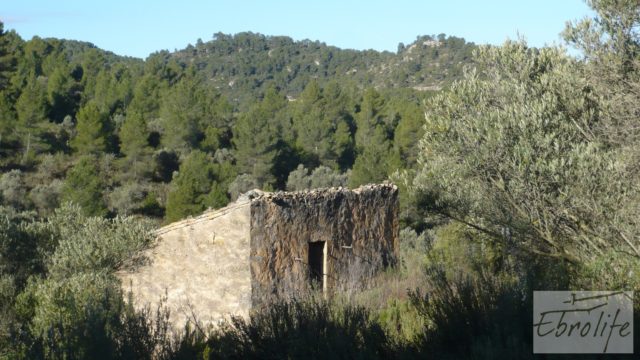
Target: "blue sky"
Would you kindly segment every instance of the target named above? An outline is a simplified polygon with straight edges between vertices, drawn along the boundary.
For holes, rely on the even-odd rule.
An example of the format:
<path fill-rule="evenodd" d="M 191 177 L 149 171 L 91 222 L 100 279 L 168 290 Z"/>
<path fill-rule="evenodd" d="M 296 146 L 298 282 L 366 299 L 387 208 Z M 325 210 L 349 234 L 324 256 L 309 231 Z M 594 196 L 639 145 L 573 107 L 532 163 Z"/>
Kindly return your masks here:
<path fill-rule="evenodd" d="M 210 40 L 215 32 L 232 33 L 251 31 L 271 35 L 287 35 L 297 40 L 306 39 L 317 40 L 343 48 L 387 50 L 395 51 L 399 42 L 410 43 L 418 36 L 444 33 L 461 37 L 476 43 L 500 44 L 506 39 L 524 36 L 532 46 L 561 43 L 558 35 L 568 20 L 576 20 L 589 14 L 589 9 L 582 0 L 494 0 L 478 1 L 444 0 L 437 1 L 381 0 L 356 1 L 342 0 L 318 0 L 311 2 L 288 0 L 216 0 L 204 1 L 184 0 L 180 1 L 90 0 L 24 0 L 12 1 L 6 0 L 0 7 L 0 18 L 5 24 L 5 29 L 15 29 L 23 38 L 30 39 L 33 35 L 88 41 L 102 48 L 119 54 L 144 58 L 153 51 L 181 49 L 200 38 L 204 41 Z"/>

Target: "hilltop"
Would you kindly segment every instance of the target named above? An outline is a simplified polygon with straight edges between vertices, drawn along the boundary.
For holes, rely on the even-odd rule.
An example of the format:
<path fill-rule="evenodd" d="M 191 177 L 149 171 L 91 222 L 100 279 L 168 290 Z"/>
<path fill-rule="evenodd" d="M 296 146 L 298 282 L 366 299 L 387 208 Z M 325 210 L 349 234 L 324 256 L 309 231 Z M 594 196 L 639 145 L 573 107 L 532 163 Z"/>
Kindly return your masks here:
<path fill-rule="evenodd" d="M 396 53 L 367 50 L 363 51 L 337 48 L 318 41 L 305 40 L 297 41 L 285 36 L 269 36 L 247 32 L 233 35 L 217 33 L 212 41 L 204 42 L 200 41 L 169 55 L 183 66 L 193 65 L 219 90 L 240 103 L 262 91 L 268 86 L 273 85 L 283 90 L 292 98 L 300 94 L 311 78 L 321 83 L 334 80 L 361 88 L 372 87 L 378 89 L 391 88 L 411 88 L 417 90 L 438 90 L 449 85 L 453 81 L 461 77 L 464 66 L 471 64 L 472 51 L 477 47 L 472 43 L 467 43 L 464 39 L 441 34 L 437 36 L 418 36 L 413 43 L 406 45 L 400 43 Z"/>

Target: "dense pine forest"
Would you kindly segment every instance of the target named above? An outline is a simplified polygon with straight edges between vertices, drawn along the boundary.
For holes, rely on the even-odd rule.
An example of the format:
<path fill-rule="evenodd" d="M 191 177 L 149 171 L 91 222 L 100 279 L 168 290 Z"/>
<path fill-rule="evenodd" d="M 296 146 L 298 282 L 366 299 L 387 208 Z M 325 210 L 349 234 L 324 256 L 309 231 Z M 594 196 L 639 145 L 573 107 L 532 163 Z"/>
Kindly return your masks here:
<path fill-rule="evenodd" d="M 145 61 L 117 56 L 86 43 L 63 40 L 34 38 L 26 42 L 13 32 L 2 32 L 2 130 L 0 134 L 3 204 L 22 210 L 34 210 L 43 217 L 67 200 L 79 204 L 86 215 L 110 216 L 138 214 L 169 221 L 196 214 L 209 207 L 221 207 L 245 190 L 256 188 L 272 190 L 299 189 L 309 182 L 325 185 L 357 185 L 384 180 L 397 169 L 411 168 L 417 160 L 417 143 L 422 131 L 422 100 L 461 77 L 464 65 L 470 64 L 474 45 L 453 37 L 420 37 L 408 47 L 400 46 L 397 54 L 341 50 L 321 43 L 247 33 L 232 35 L 216 34 L 214 40 L 171 53 L 164 51 L 150 55 Z"/>
<path fill-rule="evenodd" d="M 637 290 L 640 283 L 640 130 L 640 5 L 634 0 L 590 0 L 594 18 L 569 23 L 562 36 L 580 54 L 572 55 L 560 47 L 530 48 L 523 39 L 498 46 L 478 45 L 447 35 L 418 36 L 412 44 L 399 44 L 396 53 L 340 49 L 320 42 L 251 33 L 219 34 L 178 51 L 158 51 L 144 60 L 119 56 L 85 42 L 34 37 L 28 41 L 0 25 L 0 358 L 384 358 L 499 359 L 532 358 L 531 306 L 533 290 L 583 289 L 594 290 Z M 312 296 L 276 304 L 266 310 L 214 330 L 191 326 L 179 334 L 170 332 L 163 309 L 135 310 L 112 273 L 140 262 L 139 251 L 154 245 L 153 228 L 233 202 L 239 194 L 254 188 L 272 191 L 338 186 L 353 186 L 391 181 L 400 187 L 400 264 L 373 280 L 368 288 L 327 300 Z"/>

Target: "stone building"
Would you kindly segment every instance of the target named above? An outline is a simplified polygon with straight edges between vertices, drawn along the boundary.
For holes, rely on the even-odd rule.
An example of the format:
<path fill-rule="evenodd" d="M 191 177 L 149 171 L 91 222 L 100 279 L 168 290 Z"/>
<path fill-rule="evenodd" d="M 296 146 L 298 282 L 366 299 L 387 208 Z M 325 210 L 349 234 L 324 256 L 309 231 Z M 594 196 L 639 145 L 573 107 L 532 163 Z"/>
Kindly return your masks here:
<path fill-rule="evenodd" d="M 145 255 L 148 261 L 137 269 L 118 272 L 125 292 L 131 291 L 136 306 L 150 305 L 153 309 L 162 300 L 171 312 L 171 322 L 178 327 L 195 318 L 205 324 L 212 324 L 231 315 L 247 316 L 251 310 L 268 304 L 271 299 L 291 297 L 311 291 L 321 291 L 327 294 L 343 289 L 358 289 L 377 272 L 395 263 L 398 250 L 398 194 L 395 185 L 369 185 L 352 190 L 341 188 L 322 189 L 302 192 L 266 193 L 255 191 L 249 192 L 227 207 L 174 223 L 157 230 L 157 242 Z"/>

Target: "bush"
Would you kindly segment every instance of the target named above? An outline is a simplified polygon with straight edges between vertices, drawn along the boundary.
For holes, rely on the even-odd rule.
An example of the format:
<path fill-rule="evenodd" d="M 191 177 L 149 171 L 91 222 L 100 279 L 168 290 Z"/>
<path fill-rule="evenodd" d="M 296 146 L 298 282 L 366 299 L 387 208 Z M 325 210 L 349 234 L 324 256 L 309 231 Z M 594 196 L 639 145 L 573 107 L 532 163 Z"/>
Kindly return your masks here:
<path fill-rule="evenodd" d="M 109 211 L 123 215 L 132 214 L 142 207 L 142 203 L 147 198 L 148 190 L 146 186 L 142 184 L 134 182 L 129 182 L 114 189 L 107 195 Z"/>
<path fill-rule="evenodd" d="M 90 272 L 113 271 L 125 265 L 132 265 L 139 259 L 140 251 L 150 245 L 153 238 L 150 223 L 131 217 L 117 217 L 113 219 L 105 219 L 97 217 L 84 217 L 79 207 L 71 204 L 66 204 L 49 219 L 48 223 L 52 230 L 60 239 L 58 245 L 49 262 L 49 276 L 63 278 L 77 273 Z"/>
<path fill-rule="evenodd" d="M 0 177 L 0 199 L 4 205 L 11 206 L 19 210 L 27 208 L 28 204 L 26 202 L 26 194 L 27 190 L 24 181 L 24 176 L 20 170 L 12 170 L 1 175 Z"/>
<path fill-rule="evenodd" d="M 259 188 L 257 181 L 251 175 L 247 174 L 241 174 L 236 177 L 231 183 L 228 190 L 230 197 L 231 201 L 235 201 L 242 194 L 250 190 Z"/>
<path fill-rule="evenodd" d="M 427 326 L 416 343 L 416 353 L 420 356 L 437 353 L 439 359 L 458 359 L 462 358 L 485 359 L 517 359 L 532 358 L 531 316 L 532 312 L 532 290 L 525 285 L 484 273 L 478 278 L 474 279 L 460 276 L 451 281 L 442 270 L 433 268 L 429 273 L 429 281 L 426 292 L 414 291 L 410 299 Z"/>
<path fill-rule="evenodd" d="M 55 179 L 50 182 L 43 184 L 36 185 L 29 194 L 29 197 L 39 214 L 44 215 L 48 215 L 59 206 L 61 194 L 64 186 L 64 181 L 57 179 Z"/>
<path fill-rule="evenodd" d="M 209 353 L 212 358 L 240 358 L 273 359 L 287 358 L 312 359 L 337 358 L 364 359 L 385 358 L 391 354 L 391 345 L 379 324 L 372 320 L 368 310 L 363 307 L 348 305 L 341 306 L 324 301 L 294 301 L 277 303 L 252 315 L 249 321 L 238 318 L 234 318 L 231 324 L 214 334 L 207 343 Z"/>
<path fill-rule="evenodd" d="M 16 357 L 33 358 L 96 359 L 144 359 L 161 358 L 169 351 L 170 339 L 168 335 L 168 313 L 158 310 L 155 319 L 147 308 L 137 313 L 129 303 L 125 303 L 117 279 L 107 274 L 90 273 L 73 275 L 67 278 L 35 282 L 22 294 L 18 298 L 18 305 L 23 315 L 31 318 L 29 325 L 29 337 L 21 344 L 15 346 Z"/>
<path fill-rule="evenodd" d="M 101 164 L 97 164 L 98 158 L 91 156 L 82 156 L 67 174 L 62 193 L 62 200 L 78 204 L 86 215 L 95 216 L 103 216 L 107 214 L 106 205 L 103 198 L 103 193 L 106 184 L 103 175 L 109 173 L 101 171 L 98 165 L 104 165 L 105 161 Z"/>
<path fill-rule="evenodd" d="M 293 171 L 289 175 L 286 186 L 287 190 L 292 191 L 307 190 L 309 189 L 347 186 L 349 175 L 350 173 L 341 174 L 325 166 L 319 166 L 311 172 L 301 164 Z"/>
<path fill-rule="evenodd" d="M 52 248 L 50 232 L 34 219 L 35 214 L 30 212 L 16 213 L 10 208 L 4 208 L 0 207 L 0 274 L 6 274 L 11 276 L 15 281 L 16 286 L 20 289 L 24 284 L 28 277 L 35 274 L 42 274 L 45 269 L 45 258 Z"/>
<path fill-rule="evenodd" d="M 596 257 L 591 261 L 581 264 L 574 279 L 574 288 L 591 289 L 622 290 L 628 291 L 640 289 L 640 259 L 630 254 L 622 252 L 610 251 Z"/>
<path fill-rule="evenodd" d="M 429 260 L 430 264 L 436 264 L 440 265 L 447 270 L 447 275 L 459 274 L 461 273 L 470 276 L 482 271 L 497 272 L 503 269 L 509 261 L 504 244 L 498 243 L 493 239 L 486 236 L 458 222 L 453 222 L 437 228 L 434 232 L 434 240 L 430 249 Z"/>

